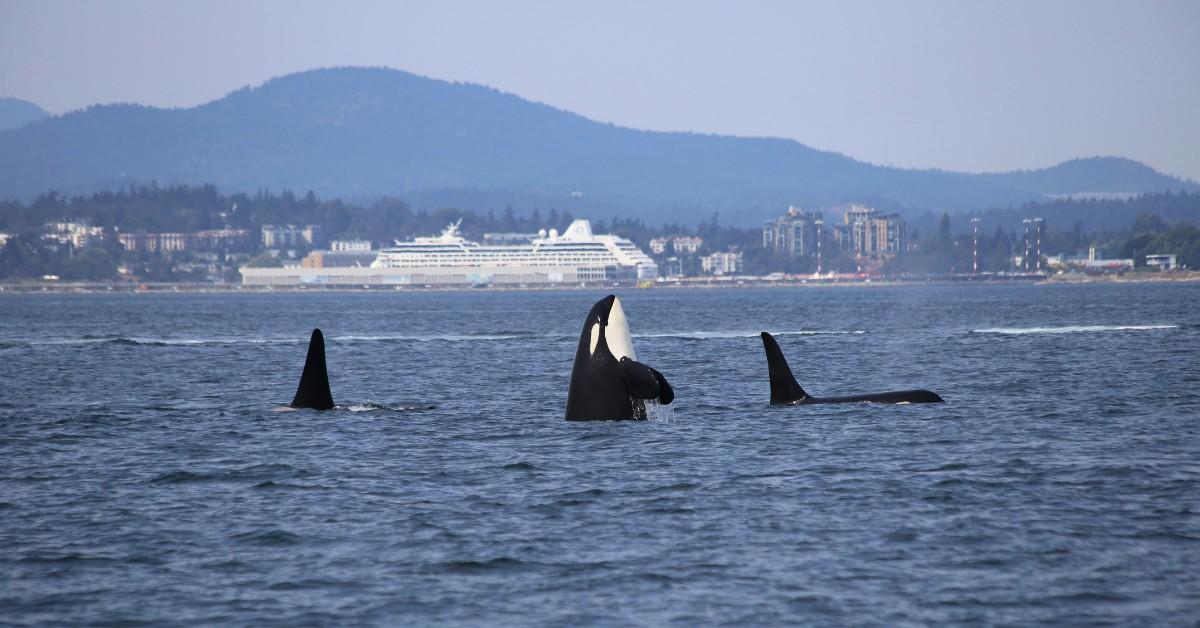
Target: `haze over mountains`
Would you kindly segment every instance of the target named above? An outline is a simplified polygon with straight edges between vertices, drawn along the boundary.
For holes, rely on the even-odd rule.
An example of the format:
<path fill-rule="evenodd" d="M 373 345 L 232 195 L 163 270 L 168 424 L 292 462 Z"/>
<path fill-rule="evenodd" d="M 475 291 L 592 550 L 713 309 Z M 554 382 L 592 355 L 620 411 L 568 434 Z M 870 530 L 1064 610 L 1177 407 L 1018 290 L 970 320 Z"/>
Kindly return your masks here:
<path fill-rule="evenodd" d="M 48 117 L 48 113 L 34 103 L 14 98 L 0 97 L 0 131 L 21 127 L 43 118 Z"/>
<path fill-rule="evenodd" d="M 215 183 L 224 191 L 291 190 L 360 199 L 388 195 L 402 196 L 418 206 L 456 205 L 485 210 L 507 205 L 565 209 L 595 216 L 617 215 L 695 223 L 720 210 L 723 221 L 749 223 L 778 214 L 788 204 L 826 205 L 861 201 L 908 213 L 973 210 L 1081 193 L 1138 193 L 1171 190 L 1200 190 L 1196 184 L 1165 175 L 1135 161 L 1111 157 L 1072 160 L 1046 169 L 993 174 L 974 174 L 889 168 L 814 149 L 792 140 L 642 131 L 602 123 L 479 85 L 449 83 L 388 69 L 340 68 L 309 71 L 274 79 L 258 87 L 241 89 L 213 102 L 188 109 L 161 109 L 136 105 L 102 105 L 0 131 L 0 197 L 27 199 L 51 190 L 69 194 L 136 183 Z"/>

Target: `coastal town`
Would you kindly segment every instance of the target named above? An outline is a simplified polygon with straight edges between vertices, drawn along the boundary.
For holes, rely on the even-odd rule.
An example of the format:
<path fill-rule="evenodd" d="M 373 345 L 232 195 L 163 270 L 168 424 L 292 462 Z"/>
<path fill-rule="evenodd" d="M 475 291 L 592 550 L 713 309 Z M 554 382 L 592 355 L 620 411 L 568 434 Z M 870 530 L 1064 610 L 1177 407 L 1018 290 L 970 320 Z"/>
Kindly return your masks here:
<path fill-rule="evenodd" d="M 714 285 L 767 285 L 1004 280 L 1095 280 L 1099 278 L 1189 279 L 1188 264 L 1173 250 L 1150 250 L 1136 257 L 1113 256 L 1095 243 L 1047 249 L 1047 221 L 1035 215 L 1021 219 L 1020 230 L 981 235 L 979 217 L 969 218 L 970 232 L 953 235 L 947 215 L 934 233 L 914 238 L 914 227 L 903 216 L 859 203 L 814 210 L 791 205 L 757 229 L 716 228 L 689 230 L 611 222 L 613 234 L 594 234 L 587 220 L 577 220 L 560 233 L 556 226 L 536 230 L 482 231 L 475 242 L 463 236 L 458 226 L 474 217 L 469 212 L 442 212 L 458 218 L 451 232 L 410 233 L 407 237 L 377 238 L 334 232 L 320 224 L 263 224 L 240 227 L 231 224 L 189 231 L 128 228 L 119 224 L 100 225 L 85 218 L 63 218 L 47 222 L 33 234 L 0 233 L 0 262 L 6 267 L 1 286 L 7 289 L 54 289 L 79 287 L 202 288 L 215 289 L 336 288 L 569 287 L 592 284 L 653 286 Z M 583 245 L 609 251 L 594 258 L 547 256 L 553 247 L 578 252 Z M 22 276 L 20 264 L 40 255 L 48 272 Z M 491 220 L 489 224 L 535 225 L 536 215 L 527 220 Z M 543 222 L 561 223 L 570 216 L 551 213 Z M 236 203 L 217 219 L 239 216 Z"/>

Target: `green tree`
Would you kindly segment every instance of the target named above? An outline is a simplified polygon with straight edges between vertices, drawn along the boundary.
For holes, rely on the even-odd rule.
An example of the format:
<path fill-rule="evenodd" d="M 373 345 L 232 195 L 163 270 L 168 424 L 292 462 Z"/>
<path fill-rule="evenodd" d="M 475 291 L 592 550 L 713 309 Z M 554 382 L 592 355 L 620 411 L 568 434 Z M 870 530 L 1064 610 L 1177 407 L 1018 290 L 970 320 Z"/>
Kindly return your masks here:
<path fill-rule="evenodd" d="M 279 268 L 283 266 L 282 262 L 276 257 L 269 253 L 262 253 L 248 260 L 246 267 L 257 268 Z"/>
<path fill-rule="evenodd" d="M 943 213 L 941 217 L 933 245 L 938 252 L 946 252 L 950 250 L 952 242 L 950 219 L 948 213 Z"/>
<path fill-rule="evenodd" d="M 1157 234 L 1167 231 L 1168 227 L 1159 215 L 1148 213 L 1139 213 L 1134 220 L 1131 229 L 1132 233 L 1152 233 Z"/>
<path fill-rule="evenodd" d="M 102 248 L 98 247 L 87 247 L 73 256 L 63 260 L 58 274 L 64 279 L 73 280 L 98 281 L 116 279 L 117 265 L 110 253 Z"/>

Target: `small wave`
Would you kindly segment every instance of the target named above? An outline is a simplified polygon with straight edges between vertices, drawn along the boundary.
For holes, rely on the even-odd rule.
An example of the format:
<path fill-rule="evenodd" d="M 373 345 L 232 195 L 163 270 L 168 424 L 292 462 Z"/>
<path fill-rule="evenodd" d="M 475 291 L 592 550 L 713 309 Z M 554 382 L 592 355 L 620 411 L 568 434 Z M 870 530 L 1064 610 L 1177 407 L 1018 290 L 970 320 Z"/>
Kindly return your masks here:
<path fill-rule="evenodd" d="M 161 474 L 148 481 L 153 484 L 171 484 L 211 480 L 214 476 L 210 474 L 197 473 L 186 471 L 173 471 L 167 473 Z"/>
<path fill-rule="evenodd" d="M 72 338 L 44 338 L 32 339 L 12 338 L 0 340 L 0 348 L 14 348 L 22 346 L 64 346 L 85 345 L 166 346 L 211 346 L 282 344 L 300 344 L 308 342 L 303 335 L 291 337 L 194 337 L 188 338 L 132 336 L 87 336 Z M 327 341 L 337 343 L 374 342 L 462 342 L 512 340 L 530 336 L 527 334 L 506 333 L 502 334 L 350 334 L 325 337 Z"/>
<path fill-rule="evenodd" d="M 969 469 L 968 465 L 964 463 L 949 463 L 938 466 L 929 468 L 914 468 L 908 469 L 909 472 L 916 473 L 934 473 L 954 471 L 960 471 Z"/>
<path fill-rule="evenodd" d="M 1011 335 L 1040 334 L 1088 333 L 1109 332 L 1132 331 L 1162 330 L 1178 328 L 1178 325 L 1101 325 L 1038 327 L 1014 328 L 996 327 L 971 330 L 971 333 Z"/>
<path fill-rule="evenodd" d="M 640 334 L 630 334 L 635 338 L 673 338 L 697 340 L 718 339 L 753 338 L 758 338 L 761 332 L 757 331 L 684 331 L 680 332 L 671 332 Z M 792 331 L 772 332 L 773 336 L 808 336 L 831 335 L 857 335 L 866 334 L 867 330 L 796 330 Z"/>
<path fill-rule="evenodd" d="M 183 470 L 176 470 L 160 474 L 147 481 L 151 484 L 175 484 L 195 482 L 252 480 L 304 476 L 309 474 L 303 470 L 299 470 L 287 464 L 255 464 L 246 467 L 215 472 L 206 472 Z"/>
<path fill-rule="evenodd" d="M 344 409 L 353 413 L 385 411 L 386 412 L 421 412 L 436 409 L 436 406 L 432 404 L 384 404 L 365 402 L 351 404 L 347 406 L 338 406 L 339 409 Z"/>
<path fill-rule="evenodd" d="M 17 562 L 28 563 L 70 563 L 88 561 L 111 561 L 112 559 L 107 557 L 91 555 L 77 552 L 68 552 L 64 553 L 49 551 L 44 552 L 40 551 L 35 551 L 19 557 Z"/>
<path fill-rule="evenodd" d="M 111 343 L 122 339 L 116 338 L 85 338 L 60 338 L 38 339 L 31 340 L 27 339 L 9 339 L 4 341 L 14 346 L 20 345 L 27 346 L 79 345 Z"/>
<path fill-rule="evenodd" d="M 101 337 L 85 336 L 77 338 L 10 339 L 3 342 L 15 345 L 19 343 L 28 346 L 60 346 L 105 344 L 135 346 L 191 346 L 214 345 L 259 344 L 298 344 L 307 341 L 302 338 L 183 338 L 127 336 L 111 336 Z"/>
<path fill-rule="evenodd" d="M 327 487 L 317 485 L 310 485 L 281 482 L 276 482 L 272 480 L 266 480 L 250 487 L 255 490 L 319 490 Z"/>
<path fill-rule="evenodd" d="M 327 590 L 332 588 L 351 589 L 358 589 L 363 587 L 363 584 L 356 582 L 315 578 L 308 578 L 299 580 L 278 582 L 268 585 L 267 589 L 273 591 L 297 591 L 314 589 L 315 590 Z"/>
<path fill-rule="evenodd" d="M 672 484 L 655 487 L 649 490 L 650 493 L 657 493 L 666 492 L 670 493 L 679 492 L 686 492 L 698 488 L 698 485 L 690 482 L 677 482 Z"/>
<path fill-rule="evenodd" d="M 267 545 L 292 545 L 300 542 L 302 538 L 293 533 L 280 529 L 255 531 L 232 535 L 233 539 L 241 542 L 254 544 Z"/>
<path fill-rule="evenodd" d="M 537 564 L 502 556 L 493 559 L 480 561 L 474 560 L 448 561 L 434 565 L 436 569 L 452 573 L 463 573 L 467 574 L 500 571 L 498 572 L 516 571 L 535 566 Z"/>

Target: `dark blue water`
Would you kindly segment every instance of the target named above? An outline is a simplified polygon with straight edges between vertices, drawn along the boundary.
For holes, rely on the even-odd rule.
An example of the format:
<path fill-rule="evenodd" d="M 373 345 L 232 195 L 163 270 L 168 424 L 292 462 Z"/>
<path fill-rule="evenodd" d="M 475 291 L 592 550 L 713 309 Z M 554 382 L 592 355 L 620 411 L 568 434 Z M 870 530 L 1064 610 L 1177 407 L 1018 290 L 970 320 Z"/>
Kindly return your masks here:
<path fill-rule="evenodd" d="M 567 423 L 561 418 L 569 371 L 583 316 L 602 292 L 240 295 L 0 295 L 0 618 L 12 623 L 649 624 L 903 624 L 944 623 L 1196 625 L 1200 606 L 1200 285 L 995 286 L 622 292 L 640 359 L 664 372 L 676 388 L 677 403 L 645 423 Z M 947 405 L 770 407 L 760 330 L 774 331 L 802 385 L 816 395 L 926 386 L 946 397 Z M 273 412 L 292 397 L 312 326 L 325 330 L 336 412 Z"/>

